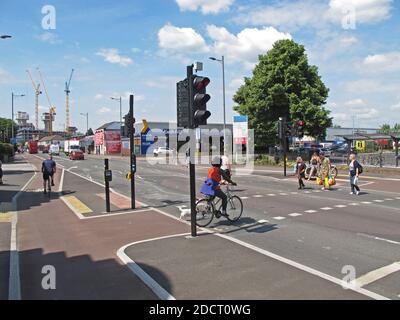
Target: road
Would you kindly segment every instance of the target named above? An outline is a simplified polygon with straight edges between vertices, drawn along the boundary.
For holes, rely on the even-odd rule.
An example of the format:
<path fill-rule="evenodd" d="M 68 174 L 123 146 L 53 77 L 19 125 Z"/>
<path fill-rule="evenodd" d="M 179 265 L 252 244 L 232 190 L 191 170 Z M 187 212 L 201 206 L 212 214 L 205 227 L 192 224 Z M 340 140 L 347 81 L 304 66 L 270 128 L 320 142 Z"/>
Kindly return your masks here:
<path fill-rule="evenodd" d="M 258 253 L 249 257 L 258 267 L 252 274 L 261 274 L 258 283 L 262 279 L 273 279 L 275 285 L 266 292 L 260 289 L 249 290 L 242 296 L 227 296 L 220 290 L 221 286 L 215 289 L 215 298 L 284 298 L 295 299 L 342 298 L 346 299 L 377 298 L 400 299 L 400 177 L 361 177 L 362 193 L 358 196 L 350 195 L 346 176 L 339 177 L 337 185 L 330 191 L 322 191 L 312 182 L 308 182 L 306 190 L 298 190 L 294 177 L 284 178 L 278 170 L 257 169 L 251 174 L 235 175 L 234 179 L 238 184 L 234 192 L 242 198 L 245 210 L 242 218 L 236 225 L 216 218 L 205 232 L 214 234 L 216 240 L 196 244 L 199 254 L 214 242 L 217 250 L 220 241 L 229 240 L 229 245 L 220 243 L 240 256 L 250 253 L 239 251 L 246 247 Z M 149 233 L 140 238 L 126 231 L 131 221 L 123 211 L 111 219 L 119 231 L 107 243 L 107 238 L 89 246 L 75 239 L 70 249 L 83 255 L 98 252 L 102 259 L 112 259 L 119 248 L 126 246 L 125 251 L 118 251 L 119 262 L 127 264 L 136 257 L 142 261 L 142 268 L 165 289 L 169 284 L 144 264 L 157 265 L 157 261 L 164 261 L 159 265 L 168 280 L 175 285 L 170 288 L 176 298 L 208 298 L 201 295 L 204 289 L 199 286 L 197 294 L 185 292 L 185 269 L 179 271 L 176 261 L 185 257 L 174 255 L 184 252 L 188 246 L 180 244 L 179 235 L 189 232 L 189 225 L 177 221 L 181 212 L 189 207 L 188 170 L 185 166 L 162 164 L 154 165 L 143 159 L 138 158 L 136 184 L 138 206 L 154 211 L 143 216 L 142 227 Z M 85 161 L 71 161 L 64 156 L 54 157 L 63 173 L 64 186 L 90 208 L 96 218 L 94 211 L 104 213 L 104 201 L 101 197 L 103 178 L 103 160 L 90 155 Z M 117 205 L 123 201 L 121 197 L 130 195 L 130 184 L 125 178 L 129 165 L 128 158 L 111 157 L 110 168 L 113 172 L 112 188 L 115 200 L 113 210 L 123 209 Z M 26 220 L 21 222 L 20 240 L 26 248 L 46 246 L 43 234 L 30 237 L 23 237 L 33 229 L 40 230 L 39 225 L 26 215 Z M 348 274 L 349 270 L 353 270 L 359 296 L 351 296 L 348 290 L 331 288 L 315 281 L 325 279 L 337 284 Z M 100 225 L 92 225 L 87 230 L 73 224 L 79 234 L 108 232 Z M 25 283 L 22 276 L 23 297 L 42 298 Z M 206 175 L 206 167 L 198 166 L 196 173 L 197 186 L 201 185 Z M 170 249 L 163 248 L 169 244 L 182 250 L 171 251 L 170 257 L 153 258 Z M 27 264 L 32 263 L 26 257 L 24 262 L 21 258 L 23 276 L 28 277 Z M 152 298 L 151 293 L 141 296 L 131 296 L 128 292 L 120 297 L 139 298 Z M 244 272 L 252 268 L 243 261 L 237 261 Z M 28 162 L 36 161 L 46 156 L 40 154 L 35 157 L 29 156 Z M 159 244 L 141 243 L 150 239 L 162 239 Z M 169 218 L 160 230 L 157 221 Z M 296 285 L 288 279 L 298 279 L 300 270 L 302 277 Z M 308 294 L 308 286 L 314 286 L 319 289 Z M 74 296 L 61 294 L 53 298 L 70 298 Z M 281 280 L 273 275 L 291 268 L 283 273 Z M 245 277 L 248 273 L 234 273 L 235 277 Z M 260 253 L 265 257 L 264 266 L 260 263 Z M 56 250 L 62 250 L 65 243 L 61 242 Z M 97 193 L 96 202 L 89 197 Z M 72 235 L 64 234 L 65 242 Z M 53 241 L 55 236 L 46 230 Z M 74 223 L 69 216 L 67 223 Z M 163 230 L 168 227 L 176 232 Z M 97 247 L 109 250 L 105 253 Z M 66 217 L 60 216 L 60 223 Z M 65 232 L 58 227 L 58 233 Z M 222 255 L 220 259 L 230 259 Z M 97 299 L 103 295 L 93 295 Z M 154 213 L 153 220 L 148 218 Z"/>

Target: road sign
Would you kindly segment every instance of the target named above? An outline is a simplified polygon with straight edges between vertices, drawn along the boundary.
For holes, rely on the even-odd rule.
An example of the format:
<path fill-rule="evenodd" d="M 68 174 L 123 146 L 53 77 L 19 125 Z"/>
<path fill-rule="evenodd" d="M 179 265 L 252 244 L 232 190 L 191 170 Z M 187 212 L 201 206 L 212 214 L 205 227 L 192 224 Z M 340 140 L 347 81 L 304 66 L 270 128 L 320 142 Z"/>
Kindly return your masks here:
<path fill-rule="evenodd" d="M 248 116 L 234 116 L 233 119 L 233 135 L 234 143 L 237 144 L 247 144 L 248 138 Z"/>
<path fill-rule="evenodd" d="M 356 141 L 356 150 L 360 152 L 364 152 L 365 150 L 365 141 Z"/>

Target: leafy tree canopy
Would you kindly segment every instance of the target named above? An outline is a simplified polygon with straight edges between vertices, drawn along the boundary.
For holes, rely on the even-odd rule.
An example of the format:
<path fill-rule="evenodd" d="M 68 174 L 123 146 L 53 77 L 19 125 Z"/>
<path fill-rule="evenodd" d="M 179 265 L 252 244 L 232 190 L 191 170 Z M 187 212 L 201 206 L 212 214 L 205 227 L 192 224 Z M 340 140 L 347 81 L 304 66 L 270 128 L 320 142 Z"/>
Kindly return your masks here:
<path fill-rule="evenodd" d="M 330 111 L 324 108 L 329 91 L 322 81 L 316 66 L 309 66 L 304 47 L 291 40 L 280 40 L 275 43 L 273 48 L 264 55 L 259 55 L 259 62 L 253 71 L 253 76 L 245 79 L 245 83 L 238 90 L 233 99 L 236 104 L 233 109 L 242 115 L 248 115 L 250 128 L 255 129 L 255 143 L 257 147 L 272 146 L 276 141 L 278 117 L 286 117 L 288 121 L 305 120 L 305 134 L 318 138 L 324 136 L 327 128 L 332 125 L 332 120 L 329 116 Z"/>

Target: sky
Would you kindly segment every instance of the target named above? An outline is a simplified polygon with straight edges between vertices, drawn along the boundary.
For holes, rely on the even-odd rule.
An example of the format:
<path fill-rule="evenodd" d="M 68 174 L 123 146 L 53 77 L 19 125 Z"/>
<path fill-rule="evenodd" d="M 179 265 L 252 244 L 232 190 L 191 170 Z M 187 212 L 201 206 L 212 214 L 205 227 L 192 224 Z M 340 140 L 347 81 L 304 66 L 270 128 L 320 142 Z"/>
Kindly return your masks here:
<path fill-rule="evenodd" d="M 0 0 L 0 35 L 7 34 L 12 35 L 11 39 L 0 40 L 0 117 L 11 117 L 11 92 L 27 96 L 15 99 L 15 111 L 27 111 L 34 123 L 34 90 L 25 70 L 30 69 L 36 83 L 39 79 L 36 69 L 40 68 L 52 103 L 56 108 L 55 130 L 62 130 L 65 125 L 65 84 L 73 67 L 74 73 L 70 88 L 70 101 L 71 125 L 78 127 L 83 133 L 86 129 L 86 118 L 80 113 L 89 113 L 89 127 L 96 128 L 108 121 L 119 121 L 119 102 L 109 98 L 123 96 L 122 114 L 128 113 L 129 94 L 135 94 L 135 116 L 137 120 L 160 121 L 176 121 L 176 83 L 186 77 L 186 66 L 195 61 L 203 62 L 205 69 L 197 74 L 209 76 L 211 82 L 207 89 L 211 97 L 208 107 L 212 114 L 209 122 L 223 122 L 222 93 L 222 68 L 220 63 L 208 58 L 225 56 L 227 119 L 230 123 L 234 114 L 232 97 L 243 82 L 243 78 L 251 76 L 259 54 L 265 54 L 279 39 L 291 39 L 305 46 L 310 64 L 317 66 L 322 79 L 330 91 L 326 107 L 330 110 L 335 124 L 347 127 L 361 127 L 374 128 L 386 123 L 393 125 L 400 122 L 400 0 L 307 0 L 303 1 L 233 0 L 85 0 L 47 0 Z M 41 94 L 39 113 L 45 112 L 49 106 L 46 96 Z"/>

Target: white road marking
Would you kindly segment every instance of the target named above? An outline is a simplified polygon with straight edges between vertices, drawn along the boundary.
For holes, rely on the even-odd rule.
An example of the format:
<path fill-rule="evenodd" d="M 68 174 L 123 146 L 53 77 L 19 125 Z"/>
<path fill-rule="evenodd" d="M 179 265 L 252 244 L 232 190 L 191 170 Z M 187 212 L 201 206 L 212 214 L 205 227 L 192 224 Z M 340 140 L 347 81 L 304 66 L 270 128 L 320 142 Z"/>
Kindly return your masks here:
<path fill-rule="evenodd" d="M 273 217 L 273 219 L 278 220 L 283 220 L 287 218 L 280 216 L 276 216 L 278 217 Z"/>
<path fill-rule="evenodd" d="M 387 198 L 383 200 L 387 201 L 393 201 L 395 199 L 389 198 Z"/>
<path fill-rule="evenodd" d="M 396 197 L 396 199 L 400 200 L 400 197 Z"/>
<path fill-rule="evenodd" d="M 320 208 L 320 209 L 325 211 L 332 210 L 334 209 L 330 207 L 322 207 L 324 208 Z"/>
<path fill-rule="evenodd" d="M 271 196 L 272 197 L 276 195 L 274 194 L 267 194 L 267 196 Z"/>
<path fill-rule="evenodd" d="M 305 194 L 310 194 L 312 192 L 310 191 L 304 191 Z"/>
<path fill-rule="evenodd" d="M 279 193 L 279 195 L 285 196 L 289 194 L 286 193 Z"/>
<path fill-rule="evenodd" d="M 248 199 L 249 199 L 249 197 L 241 197 L 241 199 L 245 199 L 243 200 Z"/>
<path fill-rule="evenodd" d="M 262 195 L 253 195 L 253 198 L 261 198 L 264 196 Z"/>
<path fill-rule="evenodd" d="M 292 213 L 288 215 L 292 217 L 302 216 L 302 214 L 298 213 Z"/>
<path fill-rule="evenodd" d="M 372 202 L 364 201 L 365 202 L 360 202 L 363 204 L 372 204 Z"/>
<path fill-rule="evenodd" d="M 318 211 L 314 210 L 307 210 L 303 212 L 307 213 L 315 213 Z"/>
<path fill-rule="evenodd" d="M 348 206 L 346 205 L 336 205 L 333 207 L 340 208 L 345 208 Z"/>
<path fill-rule="evenodd" d="M 400 271 L 400 261 L 399 261 L 372 271 L 356 279 L 355 282 L 356 286 L 360 287 L 360 288 L 371 283 L 383 278 L 395 272 Z"/>
<path fill-rule="evenodd" d="M 380 203 L 384 202 L 384 200 L 372 200 L 375 202 Z"/>
<path fill-rule="evenodd" d="M 267 220 L 260 220 L 257 222 L 261 224 L 268 223 L 270 222 Z"/>
<path fill-rule="evenodd" d="M 392 240 L 387 239 L 378 237 L 375 236 L 362 233 L 357 233 L 357 235 L 365 237 L 376 240 L 381 241 L 383 241 L 391 244 L 400 245 L 400 242 L 399 242 Z"/>
<path fill-rule="evenodd" d="M 291 194 L 295 195 L 299 193 L 297 192 L 291 192 Z"/>
<path fill-rule="evenodd" d="M 349 205 L 353 206 L 357 206 L 361 204 L 357 203 L 349 203 Z"/>

